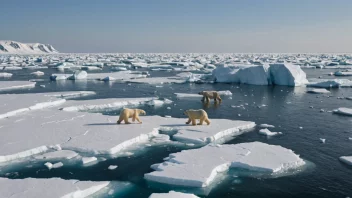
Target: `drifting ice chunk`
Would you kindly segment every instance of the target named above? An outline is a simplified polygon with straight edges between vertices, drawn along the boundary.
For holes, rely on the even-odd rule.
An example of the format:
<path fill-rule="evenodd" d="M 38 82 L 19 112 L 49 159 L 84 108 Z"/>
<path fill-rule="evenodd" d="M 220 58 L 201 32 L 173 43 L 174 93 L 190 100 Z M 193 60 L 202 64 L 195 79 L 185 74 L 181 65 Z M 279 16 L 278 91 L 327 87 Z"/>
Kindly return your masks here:
<path fill-rule="evenodd" d="M 7 78 L 12 77 L 13 74 L 9 73 L 5 73 L 7 72 L 3 73 L 0 73 L 0 77 L 6 77 Z"/>
<path fill-rule="evenodd" d="M 63 163 L 61 162 L 59 162 L 54 164 L 53 163 L 52 168 L 59 168 L 63 166 Z"/>
<path fill-rule="evenodd" d="M 314 82 L 311 82 L 306 85 L 309 87 L 326 88 L 331 88 L 346 87 L 350 87 L 352 86 L 352 82 L 350 80 L 346 79 L 313 79 Z"/>
<path fill-rule="evenodd" d="M 263 128 L 275 128 L 275 126 L 274 125 L 264 124 L 260 124 L 259 126 Z"/>
<path fill-rule="evenodd" d="M 154 193 L 149 196 L 149 198 L 199 198 L 199 197 L 192 194 L 183 193 L 179 192 L 171 191 L 168 193 Z"/>
<path fill-rule="evenodd" d="M 44 72 L 38 71 L 30 73 L 33 75 L 39 76 L 44 75 Z"/>
<path fill-rule="evenodd" d="M 97 161 L 97 158 L 95 157 L 83 157 L 82 160 L 83 164 L 85 164 Z"/>
<path fill-rule="evenodd" d="M 60 151 L 56 151 L 47 153 L 41 155 L 35 156 L 35 159 L 41 159 L 52 160 L 67 159 L 71 159 L 79 155 L 75 152 L 74 151 L 66 150 L 58 150 Z"/>
<path fill-rule="evenodd" d="M 333 74 L 336 76 L 352 76 L 352 72 L 344 72 L 338 71 Z"/>
<path fill-rule="evenodd" d="M 109 170 L 113 170 L 117 168 L 119 166 L 115 165 L 110 165 L 108 168 Z"/>
<path fill-rule="evenodd" d="M 53 166 L 53 164 L 49 162 L 46 162 L 44 165 L 50 170 Z"/>
<path fill-rule="evenodd" d="M 97 192 L 107 186 L 110 182 L 75 181 L 77 180 L 65 180 L 57 178 L 43 179 L 25 178 L 27 179 L 14 179 L 0 178 L 0 197 L 3 198 L 50 198 L 48 197 L 57 198 L 82 198 L 89 197 L 93 194 Z"/>
<path fill-rule="evenodd" d="M 249 143 L 244 143 L 233 145 L 223 145 L 220 147 L 210 145 L 197 149 L 182 151 L 178 153 L 170 154 L 170 160 L 158 165 L 157 171 L 145 174 L 145 179 L 156 182 L 174 185 L 178 185 L 190 187 L 207 187 L 214 179 L 218 172 L 222 172 L 226 171 L 230 168 L 243 168 L 254 171 L 260 171 L 270 173 L 274 173 L 299 167 L 305 164 L 303 160 L 291 150 L 278 146 L 270 145 L 259 142 L 253 142 Z"/>
<path fill-rule="evenodd" d="M 324 94 L 329 93 L 331 92 L 325 89 L 310 89 L 312 90 L 307 90 L 307 93 Z"/>
<path fill-rule="evenodd" d="M 26 89 L 35 87 L 36 82 L 22 81 L 0 81 L 0 91 L 3 91 L 15 89 Z"/>
<path fill-rule="evenodd" d="M 352 116 L 352 109 L 350 108 L 345 108 L 341 107 L 343 108 L 339 108 L 333 111 L 334 113 L 343 115 Z"/>
<path fill-rule="evenodd" d="M 343 156 L 339 158 L 340 161 L 347 164 L 348 165 L 352 165 L 352 156 Z"/>
<path fill-rule="evenodd" d="M 274 136 L 280 134 L 282 134 L 282 132 L 272 132 L 266 128 L 265 129 L 261 129 L 259 130 L 259 134 L 260 134 L 268 136 Z"/>
<path fill-rule="evenodd" d="M 86 79 L 88 75 L 86 71 L 76 71 L 73 75 L 68 78 L 70 80 L 79 80 Z"/>

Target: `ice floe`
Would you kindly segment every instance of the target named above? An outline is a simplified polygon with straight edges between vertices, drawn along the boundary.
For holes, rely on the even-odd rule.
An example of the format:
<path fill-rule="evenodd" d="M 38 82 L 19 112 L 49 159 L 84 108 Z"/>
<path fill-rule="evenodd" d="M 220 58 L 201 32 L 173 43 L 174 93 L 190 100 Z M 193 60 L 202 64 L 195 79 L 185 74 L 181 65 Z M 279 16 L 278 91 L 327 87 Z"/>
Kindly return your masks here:
<path fill-rule="evenodd" d="M 327 88 L 331 88 L 348 87 L 352 87 L 352 81 L 351 81 L 347 79 L 312 79 L 312 82 L 309 82 L 307 85 L 307 87 Z"/>
<path fill-rule="evenodd" d="M 43 179 L 36 179 L 32 178 L 20 179 L 14 179 L 0 178 L 0 198 L 46 198 L 50 197 L 61 198 L 82 198 L 89 197 L 100 190 L 109 185 L 109 182 L 101 181 L 103 182 L 84 181 L 70 180 L 66 180 L 57 178 Z"/>
<path fill-rule="evenodd" d="M 0 73 L 0 77 L 6 78 L 5 77 L 7 78 L 12 77 L 13 74 L 11 73 L 2 72 L 4 73 Z"/>
<path fill-rule="evenodd" d="M 172 138 L 184 142 L 206 144 L 217 140 L 228 135 L 239 135 L 245 130 L 255 127 L 255 123 L 244 121 L 237 121 L 218 119 L 213 119 L 211 125 L 207 126 L 193 126 L 185 124 L 186 118 L 182 119 L 178 118 L 166 118 L 158 116 L 145 116 L 141 117 L 143 124 L 119 125 L 115 124 L 118 118 L 99 114 L 76 112 L 56 111 L 48 109 L 38 111 L 14 118 L 10 118 L 5 120 L 0 120 L 0 133 L 4 135 L 0 140 L 0 163 L 50 151 L 54 145 L 59 145 L 64 150 L 68 150 L 84 152 L 95 154 L 114 154 L 128 148 L 137 143 L 147 142 L 151 138 L 161 133 L 165 134 L 172 133 L 176 133 Z M 13 144 L 6 144 L 11 141 Z M 21 139 L 17 139 L 20 135 Z"/>
<path fill-rule="evenodd" d="M 169 155 L 170 159 L 160 164 L 153 166 L 156 171 L 145 174 L 145 179 L 151 181 L 173 185 L 177 185 L 191 187 L 207 187 L 215 178 L 217 173 L 226 171 L 230 168 L 243 168 L 252 171 L 258 171 L 265 172 L 270 174 L 285 171 L 303 166 L 306 163 L 302 159 L 291 150 L 278 146 L 270 145 L 259 142 L 251 142 L 232 145 L 225 145 L 219 146 L 210 145 L 197 149 L 183 151 Z"/>
<path fill-rule="evenodd" d="M 311 89 L 307 90 L 307 93 L 322 94 L 326 94 L 331 92 L 325 89 L 321 88 L 322 89 Z"/>
<path fill-rule="evenodd" d="M 340 108 L 339 108 L 333 111 L 334 113 L 343 115 L 352 116 L 352 109 L 350 108 L 346 108 L 342 107 Z"/>
<path fill-rule="evenodd" d="M 171 191 L 167 193 L 154 193 L 149 196 L 149 198 L 200 198 L 197 196 L 192 194 L 177 192 L 173 191 Z"/>
<path fill-rule="evenodd" d="M 340 161 L 348 165 L 352 165 L 352 156 L 341 156 L 339 159 Z"/>
<path fill-rule="evenodd" d="M 260 124 L 259 126 L 263 128 L 275 128 L 275 126 L 274 125 L 264 124 Z"/>
<path fill-rule="evenodd" d="M 15 89 L 26 89 L 35 87 L 36 83 L 37 82 L 23 81 L 0 81 L 0 91 L 5 91 Z"/>
<path fill-rule="evenodd" d="M 109 73 L 90 73 L 88 74 L 84 71 L 80 71 L 73 74 L 51 74 L 50 79 L 54 81 L 61 80 L 95 80 L 106 81 L 107 79 L 112 80 L 121 80 L 128 81 L 134 79 L 142 78 L 146 78 L 148 76 L 147 75 L 140 72 L 124 71 Z"/>
<path fill-rule="evenodd" d="M 55 160 L 66 159 L 70 159 L 74 158 L 78 156 L 78 153 L 74 152 L 75 151 L 65 150 L 58 150 L 60 151 L 55 151 L 42 154 L 34 156 L 35 159 L 42 160 Z"/>
<path fill-rule="evenodd" d="M 269 129 L 265 128 L 266 129 L 261 129 L 259 130 L 259 134 L 265 135 L 268 136 L 273 136 L 278 135 L 283 133 L 281 132 L 271 132 Z"/>

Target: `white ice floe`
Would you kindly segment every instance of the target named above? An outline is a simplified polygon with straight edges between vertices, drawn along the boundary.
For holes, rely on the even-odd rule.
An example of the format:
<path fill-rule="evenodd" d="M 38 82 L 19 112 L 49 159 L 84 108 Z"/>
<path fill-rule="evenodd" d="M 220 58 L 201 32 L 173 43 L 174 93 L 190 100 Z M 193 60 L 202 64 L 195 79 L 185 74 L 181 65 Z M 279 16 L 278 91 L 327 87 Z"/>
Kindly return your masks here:
<path fill-rule="evenodd" d="M 72 74 L 74 75 L 72 75 L 67 79 L 70 80 L 82 80 L 87 78 L 88 74 L 86 71 L 77 71 Z"/>
<path fill-rule="evenodd" d="M 144 105 L 159 106 L 160 106 L 164 104 L 169 104 L 169 101 L 163 100 L 159 100 L 156 98 L 116 98 L 112 99 L 99 99 L 95 100 L 67 101 L 68 102 L 62 106 L 61 110 L 68 111 L 80 111 L 99 112 L 116 110 L 121 109 L 124 107 L 130 107 L 130 108 Z"/>
<path fill-rule="evenodd" d="M 50 79 L 54 81 L 61 80 L 78 80 L 77 77 L 81 80 L 97 80 L 101 81 L 112 80 L 128 81 L 130 80 L 142 78 L 142 79 L 147 77 L 147 75 L 140 72 L 124 71 L 108 73 L 90 73 L 86 75 L 85 74 L 87 73 L 81 73 L 86 71 L 81 71 L 80 75 L 78 77 L 78 73 L 77 73 L 75 78 L 75 74 L 51 74 Z"/>
<path fill-rule="evenodd" d="M 34 72 L 31 73 L 31 74 L 36 76 L 40 76 L 44 75 L 44 72 L 38 71 Z"/>
<path fill-rule="evenodd" d="M 308 81 L 305 73 L 298 65 L 286 64 L 267 64 L 256 66 L 258 65 L 233 66 L 219 66 L 213 70 L 213 75 L 216 82 L 231 83 L 238 83 L 258 85 L 268 85 L 272 84 L 276 85 L 299 86 L 305 85 Z"/>
<path fill-rule="evenodd" d="M 110 165 L 108 168 L 109 170 L 113 170 L 117 168 L 119 166 L 115 165 Z"/>
<path fill-rule="evenodd" d="M 59 145 L 64 150 L 69 150 L 85 152 L 95 154 L 114 154 L 128 148 L 133 145 L 138 143 L 147 142 L 153 137 L 158 135 L 160 131 L 164 134 L 168 133 L 175 134 L 173 138 L 183 142 L 205 144 L 217 140 L 228 135 L 239 135 L 245 130 L 255 127 L 255 123 L 244 121 L 237 121 L 218 119 L 212 119 L 211 125 L 195 126 L 185 124 L 187 118 L 166 118 L 158 116 L 141 116 L 142 124 L 132 124 L 128 125 L 124 124 L 117 125 L 116 122 L 119 116 L 113 117 L 99 114 L 76 112 L 70 112 L 44 109 L 39 111 L 26 113 L 26 115 L 14 117 L 4 120 L 0 120 L 0 134 L 4 134 L 0 140 L 0 162 L 4 162 L 26 157 L 48 151 L 54 145 Z"/>
<path fill-rule="evenodd" d="M 13 74 L 11 73 L 2 72 L 4 73 L 0 73 L 0 77 L 6 78 L 5 77 L 7 78 L 12 77 Z"/>
<path fill-rule="evenodd" d="M 67 159 L 71 159 L 78 156 L 78 153 L 74 152 L 75 151 L 65 150 L 58 150 L 60 151 L 56 151 L 50 152 L 35 156 L 34 158 L 37 159 L 44 160 L 54 160 Z"/>
<path fill-rule="evenodd" d="M 0 178 L 0 197 L 3 198 L 50 198 L 48 197 L 57 198 L 84 198 L 89 197 L 100 190 L 101 190 L 109 184 L 109 182 L 102 181 L 102 182 L 83 181 L 71 180 L 66 180 L 57 178 L 43 179 L 28 178 L 24 179 L 14 179 Z"/>
<path fill-rule="evenodd" d="M 55 168 L 53 169 L 58 168 L 59 168 L 63 166 L 63 163 L 62 162 L 58 162 L 54 164 L 53 163 L 52 168 Z"/>
<path fill-rule="evenodd" d="M 172 191 L 171 191 L 167 193 L 154 193 L 149 196 L 149 198 L 199 198 L 199 197 L 193 194 L 184 193 Z"/>
<path fill-rule="evenodd" d="M 259 134 L 265 135 L 268 136 L 273 136 L 278 135 L 283 133 L 281 132 L 271 132 L 269 129 L 265 128 L 266 129 L 261 129 L 259 130 Z"/>
<path fill-rule="evenodd" d="M 75 98 L 87 95 L 95 94 L 95 92 L 75 91 L 70 92 L 58 92 L 46 93 L 24 94 L 12 94 L 0 95 L 0 119 L 17 115 L 28 111 L 41 109 L 55 106 L 60 105 L 66 102 L 66 98 Z"/>
<path fill-rule="evenodd" d="M 0 70 L 8 71 L 17 70 L 22 70 L 22 67 L 14 66 L 6 66 L 2 68 L 0 66 Z"/>
<path fill-rule="evenodd" d="M 339 159 L 340 161 L 348 165 L 352 165 L 352 156 L 341 156 Z"/>
<path fill-rule="evenodd" d="M 211 184 L 217 174 L 217 173 L 226 171 L 230 168 L 243 168 L 252 171 L 258 171 L 265 172 L 270 174 L 285 171 L 289 169 L 297 168 L 305 164 L 304 160 L 303 160 L 291 150 L 278 146 L 270 145 L 259 142 L 251 142 L 232 145 L 223 145 L 219 147 L 218 146 L 210 145 L 197 149 L 183 151 L 169 155 L 170 159 L 156 166 L 151 166 L 157 171 L 145 174 L 145 179 L 152 181 L 161 183 L 191 187 L 205 187 Z"/>
<path fill-rule="evenodd" d="M 36 82 L 24 81 L 0 81 L 0 91 L 5 91 L 15 89 L 26 89 L 35 87 Z"/>
<path fill-rule="evenodd" d="M 312 79 L 312 82 L 310 82 L 306 85 L 309 87 L 326 88 L 330 88 L 347 87 L 351 87 L 352 85 L 352 81 L 351 81 L 347 79 Z"/>
<path fill-rule="evenodd" d="M 339 108 L 333 111 L 334 113 L 343 115 L 352 116 L 352 109 L 350 108 L 346 108 L 342 107 L 340 108 Z"/>
<path fill-rule="evenodd" d="M 182 93 L 173 93 L 175 94 L 177 98 L 202 98 L 203 96 L 198 94 L 194 94 Z M 222 96 L 232 96 L 232 92 L 228 90 L 224 90 L 226 91 L 218 91 L 218 94 Z"/>
<path fill-rule="evenodd" d="M 344 71 L 346 72 L 340 71 L 338 71 L 333 74 L 336 76 L 352 76 L 352 72 L 350 71 Z"/>
<path fill-rule="evenodd" d="M 319 138 L 321 142 L 321 143 L 325 143 L 326 139 L 322 138 Z"/>
<path fill-rule="evenodd" d="M 91 163 L 97 161 L 97 158 L 95 157 L 83 157 L 82 159 L 82 163 L 85 164 Z"/>
<path fill-rule="evenodd" d="M 275 128 L 275 126 L 274 125 L 264 124 L 260 124 L 259 126 L 263 128 Z"/>
<path fill-rule="evenodd" d="M 52 163 L 48 162 L 47 162 L 44 164 L 49 170 L 52 169 L 53 165 Z"/>
<path fill-rule="evenodd" d="M 326 94 L 331 92 L 325 89 L 321 88 L 322 89 L 311 89 L 307 90 L 307 93 L 322 94 Z"/>

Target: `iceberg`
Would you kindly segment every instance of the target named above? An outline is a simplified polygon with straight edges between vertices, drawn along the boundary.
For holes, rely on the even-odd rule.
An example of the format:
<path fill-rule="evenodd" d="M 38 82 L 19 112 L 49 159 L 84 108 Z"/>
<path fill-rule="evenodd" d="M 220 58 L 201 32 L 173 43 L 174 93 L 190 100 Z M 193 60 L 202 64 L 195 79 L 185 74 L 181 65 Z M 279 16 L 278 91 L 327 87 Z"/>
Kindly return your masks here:
<path fill-rule="evenodd" d="M 165 184 L 192 187 L 208 187 L 216 177 L 217 173 L 226 171 L 230 168 L 243 168 L 252 171 L 257 171 L 271 174 L 297 168 L 303 166 L 306 162 L 291 150 L 280 146 L 266 144 L 259 142 L 251 142 L 232 145 L 223 145 L 219 146 L 215 145 L 210 145 L 197 149 L 183 151 L 169 155 L 169 159 L 163 163 L 151 167 L 157 171 L 155 171 L 144 175 L 146 180 Z"/>

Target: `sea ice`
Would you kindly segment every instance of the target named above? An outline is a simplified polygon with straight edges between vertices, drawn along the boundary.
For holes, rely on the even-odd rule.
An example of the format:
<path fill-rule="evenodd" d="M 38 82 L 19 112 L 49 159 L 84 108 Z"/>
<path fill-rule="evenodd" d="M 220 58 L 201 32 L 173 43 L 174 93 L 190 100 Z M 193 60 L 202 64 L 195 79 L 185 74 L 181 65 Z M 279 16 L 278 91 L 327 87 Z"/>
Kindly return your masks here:
<path fill-rule="evenodd" d="M 97 158 L 95 157 L 83 157 L 82 159 L 82 163 L 85 164 L 91 163 L 97 161 Z"/>
<path fill-rule="evenodd" d="M 334 113 L 343 115 L 352 116 L 352 109 L 350 108 L 346 108 L 342 107 L 340 108 L 339 108 L 333 111 Z"/>
<path fill-rule="evenodd" d="M 0 197 L 3 198 L 47 198 L 51 197 L 56 198 L 82 198 L 89 197 L 93 194 L 101 190 L 109 184 L 109 182 L 102 181 L 102 182 L 83 181 L 71 180 L 66 180 L 57 178 L 43 179 L 25 178 L 27 179 L 14 179 L 0 178 Z"/>
<path fill-rule="evenodd" d="M 35 156 L 34 158 L 37 159 L 44 160 L 42 159 L 49 160 L 54 160 L 67 159 L 71 159 L 79 155 L 75 152 L 74 151 L 66 150 L 58 150 L 60 151 L 56 151 L 50 152 Z"/>
<path fill-rule="evenodd" d="M 265 128 L 266 129 L 261 129 L 259 130 L 259 134 L 265 135 L 268 136 L 273 136 L 278 135 L 283 133 L 281 132 L 271 132 L 269 129 Z"/>
<path fill-rule="evenodd" d="M 115 165 L 110 165 L 108 168 L 109 170 L 113 170 L 117 168 L 119 166 Z"/>
<path fill-rule="evenodd" d="M 282 146 L 270 145 L 259 142 L 251 142 L 232 145 L 223 145 L 219 147 L 212 145 L 208 145 L 204 147 L 197 149 L 183 151 L 169 155 L 170 159 L 156 166 L 151 166 L 156 169 L 156 171 L 145 174 L 145 179 L 152 181 L 161 183 L 191 187 L 205 187 L 211 184 L 218 172 L 222 172 L 226 171 L 230 168 L 242 168 L 255 171 L 265 172 L 271 174 L 299 167 L 305 164 L 304 160 L 303 160 L 291 150 L 281 147 Z"/>
<path fill-rule="evenodd" d="M 26 89 L 35 87 L 36 82 L 22 81 L 0 81 L 0 91 L 5 91 L 15 89 Z"/>
<path fill-rule="evenodd" d="M 339 158 L 340 161 L 346 163 L 348 165 L 352 165 L 352 156 L 343 156 Z"/>
<path fill-rule="evenodd" d="M 63 163 L 62 162 L 58 162 L 54 164 L 53 163 L 52 168 L 59 168 L 63 166 Z"/>
<path fill-rule="evenodd" d="M 0 73 L 0 77 L 4 77 L 2 78 L 6 77 L 7 78 L 12 77 L 13 74 L 4 72 L 5 73 Z"/>
<path fill-rule="evenodd" d="M 30 74 L 37 76 L 45 75 L 44 74 L 44 72 L 38 71 L 34 72 L 33 72 Z"/>
<path fill-rule="evenodd" d="M 149 196 L 149 198 L 199 198 L 198 196 L 191 194 L 184 193 L 172 191 L 171 191 L 167 193 L 154 193 Z"/>
<path fill-rule="evenodd" d="M 322 94 L 330 93 L 331 92 L 325 89 L 321 88 L 322 89 L 313 89 L 307 90 L 307 93 Z"/>
<path fill-rule="evenodd" d="M 275 126 L 274 125 L 264 124 L 260 124 L 259 126 L 263 128 L 275 128 Z"/>

